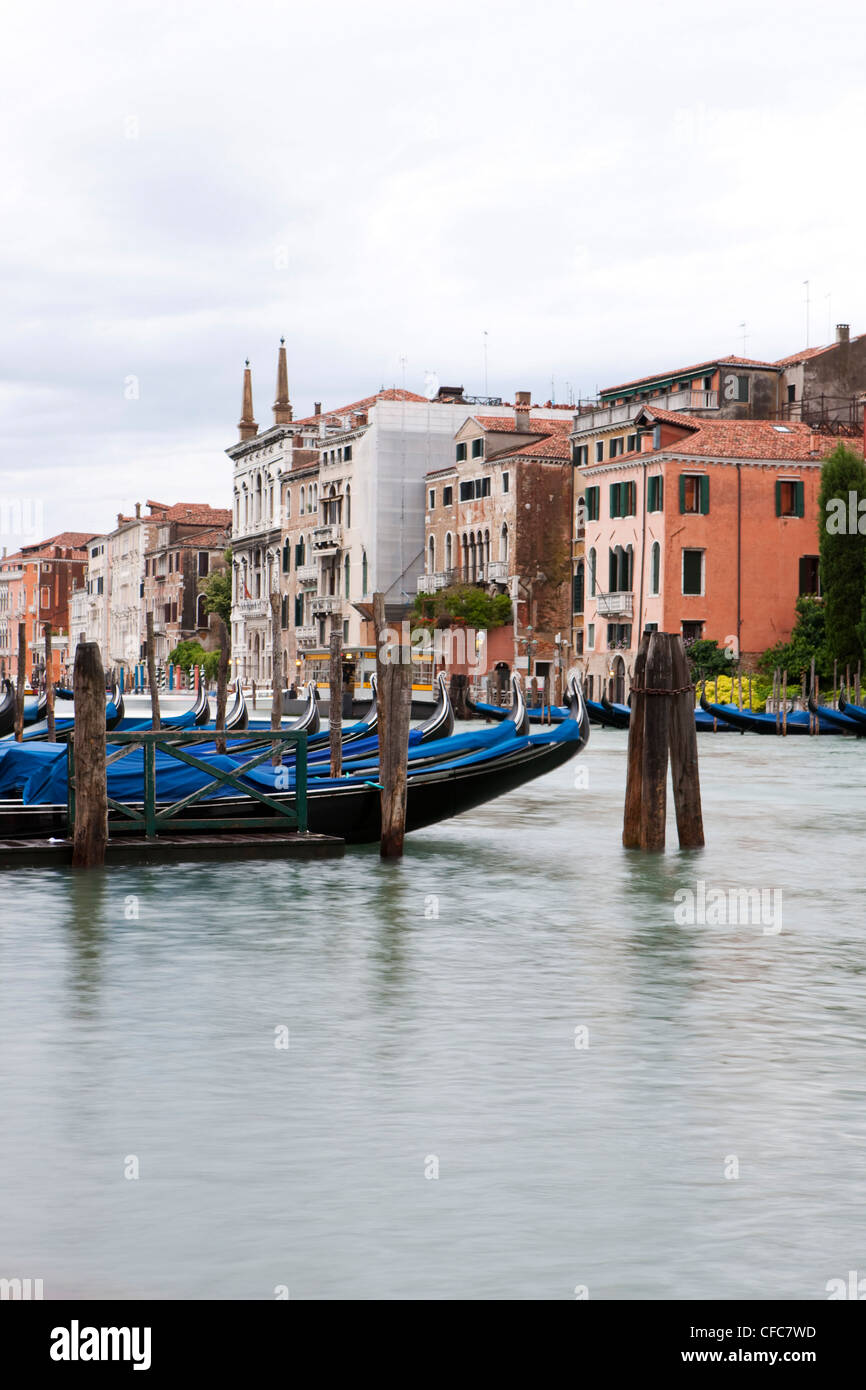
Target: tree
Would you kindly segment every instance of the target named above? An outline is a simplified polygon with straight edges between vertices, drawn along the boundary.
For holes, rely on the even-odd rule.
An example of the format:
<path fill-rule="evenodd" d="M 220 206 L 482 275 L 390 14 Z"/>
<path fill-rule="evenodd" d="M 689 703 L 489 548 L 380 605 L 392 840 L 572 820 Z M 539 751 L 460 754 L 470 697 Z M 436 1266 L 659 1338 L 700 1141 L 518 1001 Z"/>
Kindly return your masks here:
<path fill-rule="evenodd" d="M 690 665 L 692 676 L 716 676 L 730 674 L 734 667 L 734 657 L 728 655 L 727 649 L 720 649 L 716 640 L 698 639 L 687 646 L 687 655 Z"/>
<path fill-rule="evenodd" d="M 208 681 L 215 679 L 220 655 L 219 651 L 205 651 L 196 639 L 183 639 L 173 650 L 169 655 L 168 660 L 169 665 L 176 665 L 186 670 L 193 666 L 197 665 L 203 669 L 205 676 Z"/>
<path fill-rule="evenodd" d="M 824 459 L 819 498 L 819 544 L 821 580 L 825 612 L 825 641 L 828 660 L 836 659 L 841 665 L 856 664 L 862 657 L 866 624 L 864 620 L 864 589 L 866 585 L 866 517 L 860 516 L 860 506 L 866 512 L 866 469 L 862 459 L 847 445 L 841 443 Z"/>
<path fill-rule="evenodd" d="M 423 623 L 448 627 L 450 620 L 477 630 L 487 630 L 505 625 L 511 618 L 511 601 L 507 594 L 492 595 L 482 588 L 470 585 L 455 585 L 432 594 L 420 594 L 416 596 L 413 612 L 416 619 Z"/>
<path fill-rule="evenodd" d="M 771 676 L 776 669 L 787 670 L 790 677 L 796 677 L 809 672 L 813 656 L 816 662 L 816 676 L 823 678 L 831 676 L 833 663 L 827 652 L 826 643 L 826 611 L 824 601 L 816 595 L 803 594 L 796 601 L 796 619 L 790 640 L 778 643 L 764 652 L 758 664 L 759 670 Z"/>
<path fill-rule="evenodd" d="M 199 591 L 205 596 L 204 607 L 207 613 L 216 613 L 222 618 L 229 634 L 231 631 L 232 587 L 232 551 L 230 546 L 224 553 L 222 564 L 217 562 L 208 575 L 199 581 Z"/>

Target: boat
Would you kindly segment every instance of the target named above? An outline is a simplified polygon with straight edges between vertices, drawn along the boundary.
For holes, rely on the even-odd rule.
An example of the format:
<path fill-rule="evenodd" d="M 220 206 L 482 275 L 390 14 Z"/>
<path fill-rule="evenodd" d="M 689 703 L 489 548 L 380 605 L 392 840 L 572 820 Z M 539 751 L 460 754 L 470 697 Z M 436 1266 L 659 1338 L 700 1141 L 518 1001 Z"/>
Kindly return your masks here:
<path fill-rule="evenodd" d="M 814 690 L 810 690 L 808 701 L 808 709 L 814 715 L 818 716 L 819 724 L 824 723 L 842 733 L 859 738 L 866 737 L 866 711 L 862 723 L 851 714 L 851 708 L 840 695 L 840 709 L 818 705 Z"/>
<path fill-rule="evenodd" d="M 2 695 L 0 695 L 0 738 L 14 730 L 16 706 L 16 697 L 13 685 L 7 678 L 2 681 Z"/>
<path fill-rule="evenodd" d="M 605 693 L 600 701 L 602 712 L 602 722 L 613 728 L 628 729 L 630 721 L 630 705 L 620 703 L 611 703 Z"/>
<path fill-rule="evenodd" d="M 584 750 L 590 738 L 590 724 L 579 680 L 569 681 L 569 718 L 541 732 L 525 734 L 514 720 L 501 722 L 514 727 L 485 733 L 498 735 L 496 741 L 467 753 L 454 745 L 451 757 L 408 769 L 406 827 L 408 834 L 470 810 L 558 768 Z M 314 777 L 307 784 L 308 831 L 340 837 L 350 844 L 374 843 L 380 838 L 380 785 L 367 768 L 359 768 L 340 778 Z M 62 803 L 42 804 L 35 802 L 23 807 L 0 803 L 0 838 L 52 834 L 65 829 L 66 808 Z M 228 814 L 238 819 L 259 817 L 262 806 L 252 798 L 220 796 L 195 802 L 192 813 L 197 820 L 218 819 Z M 254 783 L 269 785 L 274 799 L 292 804 L 295 797 L 291 788 L 284 793 L 275 790 L 291 769 L 258 767 Z M 183 830 L 183 818 L 177 817 L 177 831 Z M 215 756 L 209 760 L 220 767 L 223 761 Z M 464 736 L 453 736 L 453 745 L 459 744 Z"/>
<path fill-rule="evenodd" d="M 236 682 L 235 699 L 231 709 L 226 711 L 225 724 L 225 731 L 242 730 L 247 728 L 249 720 L 248 712 L 240 678 Z"/>
<path fill-rule="evenodd" d="M 783 728 L 781 716 L 778 721 L 775 713 L 758 712 L 742 710 L 730 705 L 718 705 L 708 701 L 702 692 L 700 699 L 701 708 L 707 713 L 741 731 L 767 735 L 782 734 Z M 787 736 L 808 736 L 811 732 L 810 714 L 806 711 L 792 711 L 787 714 L 785 723 Z M 837 723 L 826 718 L 823 712 L 818 715 L 820 734 L 825 735 L 853 732 L 853 728 L 845 729 Z"/>
<path fill-rule="evenodd" d="M 857 723 L 866 726 L 866 708 L 849 702 L 844 697 L 840 692 L 838 704 L 839 711 Z"/>

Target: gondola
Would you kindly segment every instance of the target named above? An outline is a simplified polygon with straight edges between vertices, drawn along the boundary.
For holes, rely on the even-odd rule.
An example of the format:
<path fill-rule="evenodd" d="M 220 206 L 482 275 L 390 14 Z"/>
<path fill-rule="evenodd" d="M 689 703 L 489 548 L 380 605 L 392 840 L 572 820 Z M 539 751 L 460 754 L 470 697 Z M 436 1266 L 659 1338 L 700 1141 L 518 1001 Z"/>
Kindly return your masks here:
<path fill-rule="evenodd" d="M 2 685 L 2 695 L 0 695 L 0 737 L 13 731 L 15 722 L 16 702 L 15 690 L 10 680 L 4 679 Z"/>
<path fill-rule="evenodd" d="M 248 711 L 240 679 L 236 683 L 235 699 L 231 709 L 226 712 L 225 723 L 225 732 L 247 729 L 249 719 Z"/>
<path fill-rule="evenodd" d="M 55 687 L 55 700 L 72 701 L 74 698 L 74 691 L 70 688 L 57 685 Z"/>
<path fill-rule="evenodd" d="M 440 672 L 436 679 L 439 691 L 436 705 L 431 715 L 414 730 L 420 743 L 425 743 L 448 737 L 454 732 L 454 713 L 448 690 L 448 679 L 444 672 Z"/>
<path fill-rule="evenodd" d="M 197 727 L 205 727 L 210 721 L 210 703 L 204 681 L 202 680 L 200 684 L 198 695 L 193 711 L 194 715 L 194 725 Z"/>
<path fill-rule="evenodd" d="M 844 697 L 840 692 L 838 704 L 839 711 L 856 723 L 866 725 L 866 708 L 846 701 Z"/>
<path fill-rule="evenodd" d="M 773 736 L 782 732 L 782 720 L 780 715 L 778 723 L 775 714 L 741 710 L 729 705 L 718 705 L 707 701 L 703 691 L 700 698 L 701 708 L 707 713 L 741 731 Z M 805 711 L 792 711 L 787 714 L 785 723 L 787 736 L 807 736 L 811 733 L 809 712 Z M 843 732 L 842 728 L 819 714 L 819 733 L 823 735 L 838 734 Z"/>
<path fill-rule="evenodd" d="M 570 717 L 551 729 L 531 734 L 508 734 L 491 746 L 408 772 L 406 830 L 410 833 L 468 811 L 559 767 L 581 752 L 589 741 L 590 725 L 580 684 L 576 679 L 569 684 Z M 376 843 L 381 833 L 379 783 L 363 771 L 339 779 L 323 778 L 310 780 L 307 793 L 308 829 L 314 833 L 338 836 L 350 844 Z M 0 838 L 52 834 L 65 825 L 65 806 L 54 804 L 0 809 Z M 255 801 L 229 797 L 195 803 L 195 819 L 219 818 L 227 813 L 239 819 L 260 815 L 260 808 Z M 293 803 L 292 791 L 273 794 L 277 800 Z M 178 832 L 183 829 L 183 818 L 177 818 Z"/>
<path fill-rule="evenodd" d="M 814 690 L 810 690 L 808 701 L 808 710 L 819 718 L 819 728 L 822 723 L 829 726 L 828 732 L 834 729 L 841 733 L 859 738 L 866 737 L 866 718 L 862 723 L 851 715 L 849 705 L 843 711 L 841 707 L 844 702 L 840 696 L 840 709 L 818 705 Z"/>

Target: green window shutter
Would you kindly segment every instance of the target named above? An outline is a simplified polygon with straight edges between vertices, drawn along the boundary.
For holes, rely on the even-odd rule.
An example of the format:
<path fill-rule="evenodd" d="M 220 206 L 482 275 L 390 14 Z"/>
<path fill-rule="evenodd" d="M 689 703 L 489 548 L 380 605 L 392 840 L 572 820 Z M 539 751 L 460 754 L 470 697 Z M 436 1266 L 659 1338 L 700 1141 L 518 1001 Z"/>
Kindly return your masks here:
<path fill-rule="evenodd" d="M 619 489 L 619 484 L 613 482 L 610 486 L 610 501 L 609 505 L 611 518 L 620 517 L 619 502 L 620 498 Z"/>
<path fill-rule="evenodd" d="M 663 511 L 664 483 L 663 475 L 659 475 L 657 478 L 657 511 Z"/>
<path fill-rule="evenodd" d="M 705 475 L 700 478 L 700 513 L 704 515 L 708 514 L 709 510 L 709 477 Z"/>
<path fill-rule="evenodd" d="M 681 474 L 679 480 L 679 505 L 680 513 L 684 514 L 686 510 L 686 476 Z"/>
<path fill-rule="evenodd" d="M 775 507 L 776 517 L 781 516 L 782 503 L 781 500 L 781 482 L 777 480 L 775 484 Z"/>
<path fill-rule="evenodd" d="M 630 500 L 630 515 L 636 515 L 636 482 L 632 480 L 629 484 Z"/>
<path fill-rule="evenodd" d="M 655 477 L 648 478 L 647 493 L 647 509 L 650 513 L 656 510 L 656 487 L 657 481 Z"/>
<path fill-rule="evenodd" d="M 796 484 L 796 515 L 801 518 L 804 517 L 804 484 L 802 480 L 798 480 Z"/>

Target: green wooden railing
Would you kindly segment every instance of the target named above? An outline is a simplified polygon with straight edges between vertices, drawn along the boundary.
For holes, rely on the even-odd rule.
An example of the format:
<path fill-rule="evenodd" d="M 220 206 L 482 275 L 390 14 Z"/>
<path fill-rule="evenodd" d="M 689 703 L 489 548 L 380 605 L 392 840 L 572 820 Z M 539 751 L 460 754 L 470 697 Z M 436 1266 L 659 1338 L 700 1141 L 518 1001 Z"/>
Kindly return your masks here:
<path fill-rule="evenodd" d="M 143 830 L 147 838 L 193 830 L 243 830 L 263 828 L 307 833 L 307 732 L 244 731 L 240 739 L 227 738 L 227 750 L 232 753 L 260 750 L 232 771 L 218 767 L 188 751 L 185 745 L 216 742 L 216 732 L 203 730 L 138 731 L 106 733 L 106 766 L 117 762 L 137 748 L 144 749 L 143 800 L 130 805 L 108 798 L 108 834 Z M 273 757 L 275 745 L 282 745 L 281 752 L 290 744 L 296 745 L 295 778 L 292 800 L 280 801 L 240 779 L 246 772 Z M 201 788 L 177 801 L 169 803 L 157 801 L 156 751 L 160 751 L 201 772 L 211 779 Z M 188 818 L 183 812 L 203 798 L 220 789 L 242 793 L 243 797 L 261 802 L 271 812 L 267 817 L 235 816 Z M 75 816 L 75 775 L 74 744 L 71 738 L 67 746 L 68 834 L 73 836 Z"/>

